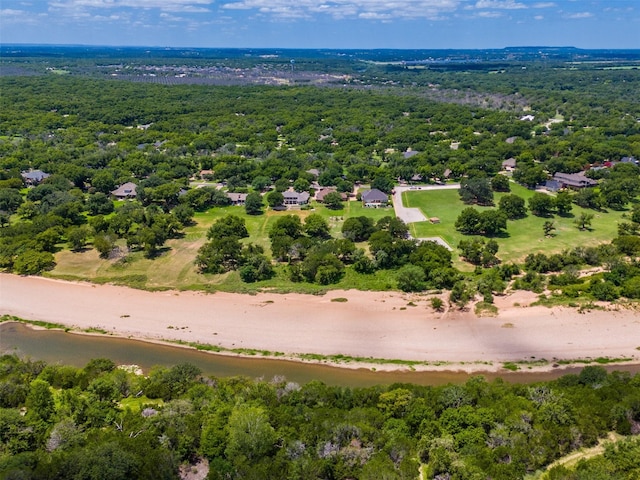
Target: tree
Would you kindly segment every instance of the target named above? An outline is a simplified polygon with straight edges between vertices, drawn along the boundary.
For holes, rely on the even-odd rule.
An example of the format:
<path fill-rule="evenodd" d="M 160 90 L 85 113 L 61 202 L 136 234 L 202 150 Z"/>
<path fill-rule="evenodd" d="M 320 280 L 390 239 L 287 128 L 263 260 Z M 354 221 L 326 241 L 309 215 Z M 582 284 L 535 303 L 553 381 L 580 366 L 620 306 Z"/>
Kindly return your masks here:
<path fill-rule="evenodd" d="M 573 195 L 567 191 L 558 192 L 555 198 L 555 207 L 559 215 L 566 215 L 570 214 L 573 207 Z"/>
<path fill-rule="evenodd" d="M 305 218 L 304 225 L 304 230 L 306 234 L 313 238 L 326 239 L 330 237 L 329 229 L 329 225 L 325 218 L 318 214 L 312 214 Z"/>
<path fill-rule="evenodd" d="M 114 211 L 114 204 L 107 194 L 100 192 L 88 196 L 87 201 L 87 206 L 88 210 L 91 215 L 108 215 Z"/>
<path fill-rule="evenodd" d="M 499 174 L 494 176 L 491 180 L 491 187 L 494 191 L 499 192 L 509 192 L 510 190 L 509 178 L 504 175 Z"/>
<path fill-rule="evenodd" d="M 13 263 L 13 268 L 15 272 L 21 275 L 36 275 L 44 271 L 53 269 L 55 265 L 55 260 L 53 254 L 47 251 L 40 251 L 29 249 L 17 255 Z"/>
<path fill-rule="evenodd" d="M 602 208 L 602 199 L 600 193 L 593 188 L 583 188 L 576 194 L 574 200 L 577 205 L 583 208 L 598 210 Z"/>
<path fill-rule="evenodd" d="M 534 188 L 538 185 L 543 183 L 547 180 L 548 176 L 543 167 L 539 165 L 527 166 L 519 166 L 515 171 L 513 176 L 514 180 L 529 188 Z"/>
<path fill-rule="evenodd" d="M 426 285 L 425 281 L 426 277 L 424 270 L 418 266 L 409 264 L 404 266 L 397 272 L 396 277 L 397 284 L 399 289 L 405 292 L 413 292 L 425 290 Z"/>
<path fill-rule="evenodd" d="M 545 237 L 548 237 L 553 235 L 553 233 L 556 229 L 553 221 L 548 220 L 544 222 L 543 226 L 543 230 Z"/>
<path fill-rule="evenodd" d="M 113 234 L 105 233 L 101 233 L 94 236 L 93 245 L 95 249 L 99 252 L 101 258 L 108 258 L 111 253 L 115 247 L 116 238 Z"/>
<path fill-rule="evenodd" d="M 3 212 L 11 214 L 15 213 L 23 202 L 23 198 L 18 191 L 12 188 L 0 188 L 0 212 Z"/>
<path fill-rule="evenodd" d="M 546 194 L 540 192 L 536 192 L 528 200 L 529 208 L 534 215 L 542 217 L 547 217 L 552 214 L 555 204 L 553 197 Z"/>
<path fill-rule="evenodd" d="M 90 234 L 90 229 L 85 225 L 81 225 L 83 226 L 70 227 L 66 235 L 68 241 L 70 246 L 73 251 L 78 251 L 82 250 L 85 246 L 87 242 L 88 238 Z"/>
<path fill-rule="evenodd" d="M 367 241 L 371 235 L 375 230 L 374 222 L 372 218 L 364 216 L 357 217 L 349 217 L 344 222 L 341 230 L 344 237 L 357 242 Z"/>
<path fill-rule="evenodd" d="M 255 177 L 254 178 L 251 184 L 251 185 L 253 189 L 260 192 L 266 190 L 270 184 L 271 182 L 269 178 L 265 176 L 259 175 Z"/>
<path fill-rule="evenodd" d="M 477 234 L 481 232 L 482 228 L 482 221 L 480 213 L 476 208 L 468 207 L 463 210 L 457 218 L 455 224 L 455 229 L 464 234 Z"/>
<path fill-rule="evenodd" d="M 262 196 L 256 192 L 252 192 L 247 195 L 245 202 L 245 210 L 247 214 L 252 215 L 258 215 L 262 213 L 262 209 L 263 205 Z"/>
<path fill-rule="evenodd" d="M 47 422 L 55 412 L 55 402 L 49 385 L 46 381 L 39 379 L 34 379 L 29 386 L 29 392 L 26 399 L 26 406 L 30 417 L 41 419 Z"/>
<path fill-rule="evenodd" d="M 256 461 L 267 455 L 273 447 L 276 439 L 276 434 L 274 429 L 269 422 L 268 416 L 263 408 L 241 404 L 233 408 L 229 418 L 228 427 L 228 441 L 225 454 L 229 458 L 233 458 L 237 456 L 241 456 L 251 461 Z"/>
<path fill-rule="evenodd" d="M 394 181 L 389 176 L 385 175 L 377 175 L 371 183 L 371 189 L 377 189 L 385 193 L 389 194 L 393 189 L 394 185 Z"/>
<path fill-rule="evenodd" d="M 460 189 L 458 191 L 461 199 L 464 203 L 468 204 L 489 205 L 493 205 L 493 191 L 489 179 L 478 177 L 466 178 L 461 181 Z"/>
<path fill-rule="evenodd" d="M 209 229 L 207 233 L 207 239 L 221 239 L 227 237 L 235 237 L 239 239 L 250 237 L 246 225 L 245 220 L 235 215 L 229 214 L 217 220 Z"/>
<path fill-rule="evenodd" d="M 272 208 L 282 207 L 284 203 L 284 195 L 280 192 L 276 190 L 269 192 L 266 196 L 267 204 Z"/>
<path fill-rule="evenodd" d="M 335 210 L 339 210 L 343 208 L 342 198 L 339 192 L 330 192 L 325 196 L 323 201 L 325 205 L 328 209 Z"/>
<path fill-rule="evenodd" d="M 574 222 L 577 227 L 581 230 L 586 230 L 590 229 L 592 220 L 595 216 L 592 214 L 582 212 L 579 216 Z"/>
<path fill-rule="evenodd" d="M 513 194 L 509 194 L 502 197 L 499 202 L 499 210 L 505 214 L 507 218 L 512 220 L 515 219 L 524 218 L 526 215 L 526 211 L 525 200 L 521 197 L 517 195 Z"/>
<path fill-rule="evenodd" d="M 460 308 L 464 308 L 469 301 L 473 298 L 474 294 L 472 290 L 466 283 L 462 281 L 457 281 L 454 285 L 450 293 L 449 298 L 450 303 L 457 305 Z"/>

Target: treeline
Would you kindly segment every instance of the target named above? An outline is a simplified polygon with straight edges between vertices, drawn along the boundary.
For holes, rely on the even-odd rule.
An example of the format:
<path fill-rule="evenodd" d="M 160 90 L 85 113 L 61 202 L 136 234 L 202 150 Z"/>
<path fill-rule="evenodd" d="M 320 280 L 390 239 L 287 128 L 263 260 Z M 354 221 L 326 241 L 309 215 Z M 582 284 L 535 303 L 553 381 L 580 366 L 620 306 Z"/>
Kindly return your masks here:
<path fill-rule="evenodd" d="M 421 468 L 425 479 L 516 479 L 543 469 L 555 460 L 582 447 L 590 447 L 612 432 L 629 437 L 607 448 L 603 456 L 581 461 L 574 467 L 554 467 L 547 474 L 549 479 L 599 478 L 629 480 L 640 475 L 640 443 L 635 436 L 640 432 L 640 376 L 621 372 L 608 373 L 601 366 L 590 366 L 554 381 L 522 385 L 473 377 L 464 384 L 429 387 L 404 384 L 359 388 L 329 386 L 315 380 L 302 386 L 277 377 L 267 382 L 240 377 L 211 379 L 190 364 L 154 368 L 144 377 L 104 359 L 95 359 L 82 368 L 25 360 L 7 354 L 0 359 L 0 479 L 177 479 L 179 469 L 208 469 L 208 479 L 416 479 Z"/>

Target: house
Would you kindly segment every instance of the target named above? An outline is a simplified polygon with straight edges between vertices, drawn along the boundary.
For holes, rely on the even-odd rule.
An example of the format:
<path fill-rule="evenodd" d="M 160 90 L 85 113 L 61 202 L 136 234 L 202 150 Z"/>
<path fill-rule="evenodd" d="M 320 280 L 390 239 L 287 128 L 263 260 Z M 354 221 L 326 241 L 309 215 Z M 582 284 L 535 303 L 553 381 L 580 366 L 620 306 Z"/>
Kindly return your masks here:
<path fill-rule="evenodd" d="M 420 152 L 409 149 L 403 153 L 403 155 L 404 159 L 408 159 L 418 154 Z"/>
<path fill-rule="evenodd" d="M 240 206 L 244 205 L 246 201 L 247 195 L 246 193 L 237 193 L 227 192 L 226 194 L 227 196 L 230 200 L 232 205 L 239 206 Z"/>
<path fill-rule="evenodd" d="M 372 189 L 366 191 L 362 193 L 361 198 L 364 206 L 374 208 L 386 206 L 388 203 L 388 195 L 385 193 L 377 189 Z"/>
<path fill-rule="evenodd" d="M 632 156 L 631 157 L 627 156 L 623 157 L 620 161 L 622 163 L 631 163 L 637 165 L 638 165 L 639 161 Z"/>
<path fill-rule="evenodd" d="M 513 157 L 503 161 L 502 164 L 502 169 L 508 172 L 509 172 L 513 171 L 516 167 L 516 161 Z"/>
<path fill-rule="evenodd" d="M 595 186 L 597 182 L 585 176 L 584 172 L 575 173 L 571 174 L 558 172 L 554 175 L 553 179 L 559 182 L 562 186 L 562 188 L 580 188 L 591 187 Z"/>
<path fill-rule="evenodd" d="M 337 189 L 334 187 L 325 187 L 317 191 L 315 195 L 315 199 L 319 202 L 324 202 L 324 198 L 330 193 L 337 192 Z M 348 197 L 345 193 L 340 193 L 340 194 L 342 201 L 346 201 Z"/>
<path fill-rule="evenodd" d="M 306 170 L 306 174 L 307 173 L 317 178 L 319 177 L 320 173 L 318 169 L 312 168 L 313 169 Z"/>
<path fill-rule="evenodd" d="M 310 195 L 307 191 L 302 192 L 298 192 L 290 190 L 283 192 L 284 202 L 285 205 L 306 205 L 309 201 Z"/>
<path fill-rule="evenodd" d="M 137 185 L 132 182 L 127 182 L 119 187 L 119 188 L 111 192 L 112 195 L 118 199 L 126 199 L 135 198 L 137 194 Z"/>
<path fill-rule="evenodd" d="M 21 175 L 27 185 L 36 185 L 42 182 L 42 181 L 51 175 L 40 170 L 33 170 L 28 172 L 22 172 Z"/>
<path fill-rule="evenodd" d="M 521 117 L 520 118 L 521 121 L 533 121 L 535 118 L 535 116 L 530 114 L 528 114 Z"/>

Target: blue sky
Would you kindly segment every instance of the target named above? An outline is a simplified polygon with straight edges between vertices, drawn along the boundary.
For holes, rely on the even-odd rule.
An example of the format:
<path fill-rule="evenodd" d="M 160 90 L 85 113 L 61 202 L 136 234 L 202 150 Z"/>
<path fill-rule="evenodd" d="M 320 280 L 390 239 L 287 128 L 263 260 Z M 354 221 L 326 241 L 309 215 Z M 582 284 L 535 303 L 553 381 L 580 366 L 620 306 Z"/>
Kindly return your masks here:
<path fill-rule="evenodd" d="M 640 48 L 640 0 L 566 0 L 544 1 L 522 0 L 188 0 L 0 0 L 0 43 L 69 44 L 190 47 L 339 48 L 497 48 L 509 46 L 575 46 L 581 48 Z"/>

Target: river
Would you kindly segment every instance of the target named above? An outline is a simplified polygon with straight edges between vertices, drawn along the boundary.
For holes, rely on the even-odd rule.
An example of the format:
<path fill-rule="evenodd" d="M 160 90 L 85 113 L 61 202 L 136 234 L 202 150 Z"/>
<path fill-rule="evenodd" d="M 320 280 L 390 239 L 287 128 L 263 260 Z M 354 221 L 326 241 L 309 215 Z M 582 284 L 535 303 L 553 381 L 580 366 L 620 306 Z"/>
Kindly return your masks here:
<path fill-rule="evenodd" d="M 116 364 L 139 365 L 145 372 L 154 366 L 171 366 L 179 363 L 188 362 L 198 366 L 206 375 L 218 377 L 247 376 L 251 378 L 269 380 L 276 376 L 284 376 L 287 380 L 303 384 L 315 379 L 330 385 L 364 387 L 378 384 L 409 383 L 424 385 L 441 385 L 449 383 L 463 383 L 471 376 L 467 373 L 447 371 L 429 372 L 378 372 L 367 369 L 351 369 L 291 361 L 256 358 L 245 358 L 207 353 L 191 349 L 108 336 L 82 335 L 56 330 L 46 330 L 34 329 L 17 322 L 0 323 L 0 352 L 4 354 L 11 353 L 48 363 L 65 364 L 82 367 L 92 358 L 111 358 Z M 528 383 L 553 379 L 567 373 L 577 373 L 580 369 L 572 368 L 542 373 L 524 372 L 482 373 L 489 380 L 500 377 L 509 382 Z M 635 373 L 640 372 L 640 365 L 608 366 L 608 370 L 626 370 Z"/>

